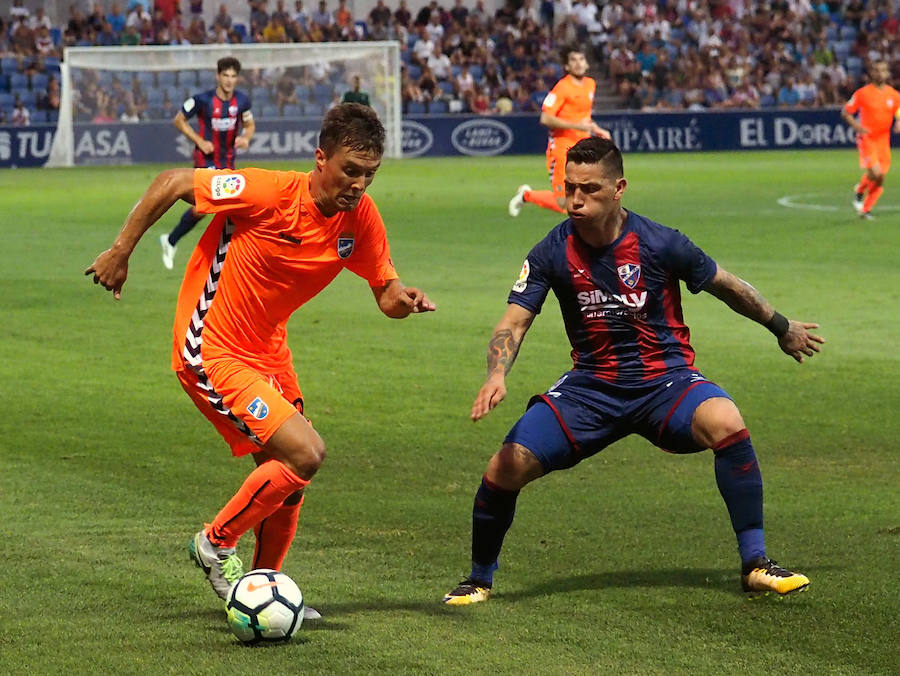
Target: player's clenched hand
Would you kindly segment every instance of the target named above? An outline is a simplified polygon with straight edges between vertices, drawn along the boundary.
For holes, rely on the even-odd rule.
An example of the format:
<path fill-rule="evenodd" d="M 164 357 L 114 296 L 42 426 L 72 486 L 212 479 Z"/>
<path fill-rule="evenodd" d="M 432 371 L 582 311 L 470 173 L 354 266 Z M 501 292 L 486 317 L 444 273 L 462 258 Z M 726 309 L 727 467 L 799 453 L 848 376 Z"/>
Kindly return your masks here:
<path fill-rule="evenodd" d="M 122 287 L 127 277 L 128 267 L 128 256 L 117 252 L 111 248 L 99 254 L 91 266 L 84 271 L 86 276 L 93 275 L 94 284 L 99 284 L 108 290 L 112 291 L 115 299 L 120 299 Z"/>
<path fill-rule="evenodd" d="M 423 291 L 414 287 L 404 287 L 402 294 L 405 296 L 402 301 L 404 305 L 408 307 L 410 313 L 419 313 L 437 310 L 435 304 L 431 302 Z"/>
<path fill-rule="evenodd" d="M 197 146 L 203 154 L 208 155 L 213 153 L 214 147 L 212 142 L 204 139 L 197 144 Z"/>
<path fill-rule="evenodd" d="M 820 350 L 820 345 L 825 343 L 825 339 L 809 332 L 809 329 L 815 329 L 820 326 L 815 323 L 809 323 L 790 320 L 787 333 L 778 340 L 781 350 L 802 364 L 804 356 L 811 357 Z"/>
<path fill-rule="evenodd" d="M 477 396 L 473 404 L 471 415 L 473 422 L 485 417 L 491 410 L 504 400 L 507 392 L 503 378 L 489 378 L 482 387 Z"/>
<path fill-rule="evenodd" d="M 234 142 L 234 147 L 237 149 L 246 149 L 249 147 L 249 143 L 247 139 L 242 136 L 238 136 Z"/>

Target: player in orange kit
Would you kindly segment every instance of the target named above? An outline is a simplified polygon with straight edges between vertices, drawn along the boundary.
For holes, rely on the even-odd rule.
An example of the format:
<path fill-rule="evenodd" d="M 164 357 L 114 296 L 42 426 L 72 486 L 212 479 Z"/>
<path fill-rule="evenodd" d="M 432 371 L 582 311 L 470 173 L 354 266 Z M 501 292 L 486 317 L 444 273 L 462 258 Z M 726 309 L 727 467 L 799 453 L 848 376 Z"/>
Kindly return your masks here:
<path fill-rule="evenodd" d="M 383 314 L 397 319 L 436 308 L 421 290 L 401 284 L 391 260 L 384 224 L 372 199 L 365 193 L 381 163 L 386 131 L 371 108 L 350 103 L 336 106 L 325 115 L 315 155 L 315 168 L 309 173 L 260 170 L 175 169 L 161 172 L 132 210 L 112 247 L 99 255 L 85 273 L 120 299 L 130 255 L 143 234 L 180 198 L 204 213 L 217 214 L 189 260 L 176 308 L 172 365 L 184 390 L 225 439 L 236 456 L 252 453 L 257 466 L 225 507 L 190 542 L 191 557 L 203 569 L 215 592 L 223 599 L 244 570 L 234 548 L 243 533 L 254 527 L 257 544 L 252 567 L 280 569 L 295 534 L 303 492 L 325 457 L 325 443 L 303 415 L 303 399 L 286 339 L 286 322 L 293 312 L 325 287 L 345 268 L 366 279 Z"/>
<path fill-rule="evenodd" d="M 588 65 L 584 52 L 572 47 L 564 47 L 559 53 L 567 75 L 559 80 L 543 101 L 540 122 L 550 130 L 546 154 L 548 171 L 552 190 L 534 191 L 527 185 L 521 185 L 509 203 L 510 216 L 518 216 L 524 203 L 532 203 L 543 208 L 565 214 L 565 196 L 564 189 L 566 154 L 571 147 L 580 140 L 594 135 L 609 139 L 610 133 L 593 122 L 591 115 L 596 84 L 592 78 L 586 76 Z"/>
<path fill-rule="evenodd" d="M 873 63 L 870 68 L 870 83 L 854 92 L 842 111 L 842 116 L 856 132 L 861 168 L 866 170 L 855 189 L 854 207 L 861 218 L 872 219 L 871 210 L 883 192 L 883 183 L 891 162 L 890 141 L 891 127 L 896 118 L 895 131 L 900 132 L 900 93 L 886 83 L 891 75 L 887 62 L 882 60 Z M 859 121 L 854 118 L 858 111 Z"/>

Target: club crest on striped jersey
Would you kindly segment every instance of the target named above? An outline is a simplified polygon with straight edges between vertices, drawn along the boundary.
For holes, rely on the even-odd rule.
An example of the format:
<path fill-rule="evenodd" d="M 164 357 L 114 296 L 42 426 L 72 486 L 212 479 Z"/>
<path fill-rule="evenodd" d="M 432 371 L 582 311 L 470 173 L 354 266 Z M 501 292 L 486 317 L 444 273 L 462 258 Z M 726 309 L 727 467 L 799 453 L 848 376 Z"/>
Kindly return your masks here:
<path fill-rule="evenodd" d="M 619 277 L 624 284 L 629 288 L 634 289 L 639 281 L 641 272 L 640 265 L 631 263 L 627 263 L 618 267 L 617 270 Z"/>
<path fill-rule="evenodd" d="M 240 194 L 246 186 L 246 179 L 242 176 L 238 174 L 217 174 L 212 177 L 211 186 L 211 196 L 213 200 L 218 200 L 232 198 Z"/>
<path fill-rule="evenodd" d="M 257 397 L 248 405 L 247 410 L 252 416 L 258 420 L 262 420 L 266 418 L 269 412 L 267 404 L 259 397 Z"/>
<path fill-rule="evenodd" d="M 512 288 L 513 291 L 518 292 L 523 292 L 527 286 L 527 281 L 530 271 L 530 267 L 528 259 L 525 259 L 519 276 Z"/>
<path fill-rule="evenodd" d="M 337 239 L 337 251 L 339 258 L 344 259 L 348 258 L 353 252 L 355 241 L 355 236 L 351 233 L 344 233 Z"/>

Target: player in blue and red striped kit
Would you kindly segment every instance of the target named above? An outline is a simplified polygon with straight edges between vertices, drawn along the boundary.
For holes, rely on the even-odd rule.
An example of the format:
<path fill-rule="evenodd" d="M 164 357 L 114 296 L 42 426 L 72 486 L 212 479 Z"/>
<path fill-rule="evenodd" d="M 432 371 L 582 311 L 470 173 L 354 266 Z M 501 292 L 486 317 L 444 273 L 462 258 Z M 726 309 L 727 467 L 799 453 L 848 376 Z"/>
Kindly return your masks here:
<path fill-rule="evenodd" d="M 552 471 L 569 468 L 633 432 L 674 454 L 713 449 L 716 481 L 728 509 L 742 561 L 742 586 L 746 592 L 783 594 L 806 589 L 809 578 L 778 566 L 767 557 L 763 536 L 762 481 L 755 453 L 740 413 L 728 394 L 695 369 L 689 331 L 683 320 L 680 293 L 681 281 L 693 293 L 708 291 L 737 312 L 767 327 L 777 336 L 780 349 L 800 362 L 818 352 L 823 339 L 809 332 L 818 325 L 785 319 L 751 286 L 720 267 L 683 234 L 620 207 L 625 188 L 621 153 L 612 141 L 595 137 L 579 141 L 567 154 L 565 189 L 568 217 L 531 250 L 509 296 L 507 312 L 494 331 L 488 350 L 488 376 L 474 403 L 471 416 L 475 422 L 489 413 L 506 395 L 505 380 L 523 339 L 551 289 L 558 298 L 575 365 L 544 393 L 534 397 L 489 464 L 473 503 L 472 573 L 442 599 L 450 605 L 464 605 L 488 600 L 503 539 L 513 520 L 518 492 L 528 483 Z"/>
<path fill-rule="evenodd" d="M 225 57 L 217 61 L 217 88 L 195 94 L 186 100 L 173 120 L 174 126 L 195 145 L 193 155 L 195 168 L 224 169 L 234 169 L 236 149 L 247 149 L 255 131 L 255 124 L 251 110 L 251 101 L 247 94 L 236 89 L 241 67 L 239 60 L 233 57 Z M 184 212 L 179 222 L 169 234 L 160 236 L 163 264 L 168 270 L 173 268 L 177 242 L 192 229 L 204 216 L 191 207 Z M 194 130 L 187 120 L 197 116 L 198 130 Z"/>

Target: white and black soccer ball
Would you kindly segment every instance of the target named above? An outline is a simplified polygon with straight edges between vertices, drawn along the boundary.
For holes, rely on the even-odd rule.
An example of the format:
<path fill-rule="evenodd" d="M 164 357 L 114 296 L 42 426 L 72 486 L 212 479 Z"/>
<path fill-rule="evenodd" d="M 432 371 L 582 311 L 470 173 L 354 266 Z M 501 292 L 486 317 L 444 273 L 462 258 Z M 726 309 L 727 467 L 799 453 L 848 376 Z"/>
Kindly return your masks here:
<path fill-rule="evenodd" d="M 289 640 L 301 626 L 304 612 L 303 594 L 294 581 L 284 573 L 269 569 L 257 569 L 247 573 L 232 586 L 226 602 L 227 622 L 232 631 L 243 643 L 281 642 Z"/>

